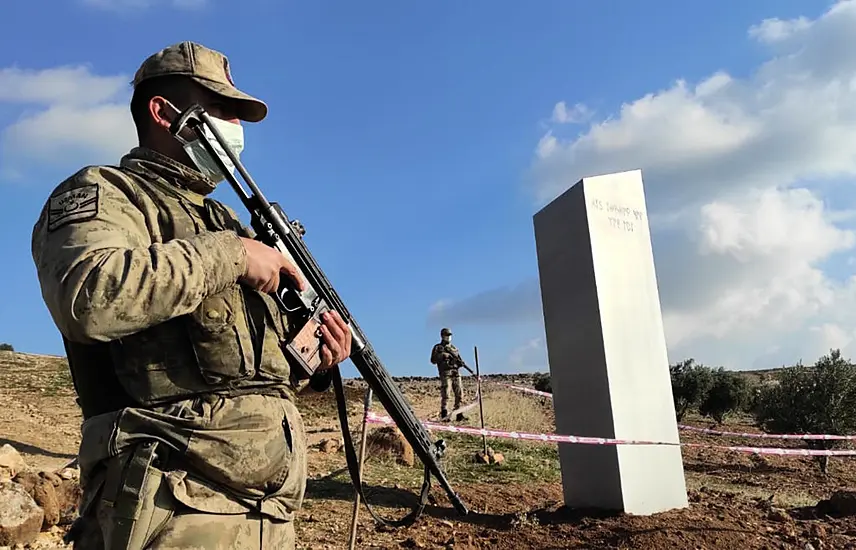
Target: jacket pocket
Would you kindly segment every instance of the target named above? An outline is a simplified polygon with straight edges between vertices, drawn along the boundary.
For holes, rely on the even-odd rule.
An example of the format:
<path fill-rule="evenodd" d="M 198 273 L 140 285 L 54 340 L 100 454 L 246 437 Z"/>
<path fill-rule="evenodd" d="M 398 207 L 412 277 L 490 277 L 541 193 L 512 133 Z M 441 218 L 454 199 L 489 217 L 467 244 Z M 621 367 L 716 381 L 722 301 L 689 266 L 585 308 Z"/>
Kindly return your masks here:
<path fill-rule="evenodd" d="M 254 357 L 253 344 L 243 296 L 240 286 L 236 284 L 219 293 L 206 298 L 198 308 L 187 317 L 187 329 L 198 367 L 202 376 L 208 384 L 217 385 L 252 377 L 254 373 Z"/>
<path fill-rule="evenodd" d="M 305 428 L 299 411 L 293 402 L 289 400 L 282 400 L 283 410 L 283 435 L 288 451 L 286 458 L 283 462 L 283 467 L 276 479 L 271 482 L 268 488 L 269 497 L 275 497 L 282 502 L 289 511 L 296 511 L 300 509 L 304 498 L 307 473 L 307 446 Z"/>

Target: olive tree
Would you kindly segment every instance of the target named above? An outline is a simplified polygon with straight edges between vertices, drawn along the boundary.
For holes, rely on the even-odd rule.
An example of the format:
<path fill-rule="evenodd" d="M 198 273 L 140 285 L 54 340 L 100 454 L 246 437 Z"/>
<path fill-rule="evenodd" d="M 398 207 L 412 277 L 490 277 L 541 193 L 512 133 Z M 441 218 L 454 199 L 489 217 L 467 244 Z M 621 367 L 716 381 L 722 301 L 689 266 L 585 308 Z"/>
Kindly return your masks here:
<path fill-rule="evenodd" d="M 698 407 L 702 402 L 713 382 L 711 369 L 701 364 L 696 364 L 693 357 L 669 366 L 676 416 L 678 421 L 682 420 L 685 415 L 691 408 Z"/>
<path fill-rule="evenodd" d="M 823 356 L 812 366 L 796 365 L 779 369 L 772 384 L 761 388 L 755 408 L 756 423 L 765 431 L 775 433 L 810 433 L 840 435 L 853 434 L 856 430 L 856 366 L 841 356 L 840 350 L 836 349 Z M 843 440 L 806 440 L 806 445 L 813 449 L 831 449 L 842 446 Z M 819 460 L 821 471 L 828 473 L 828 457 L 823 457 Z"/>

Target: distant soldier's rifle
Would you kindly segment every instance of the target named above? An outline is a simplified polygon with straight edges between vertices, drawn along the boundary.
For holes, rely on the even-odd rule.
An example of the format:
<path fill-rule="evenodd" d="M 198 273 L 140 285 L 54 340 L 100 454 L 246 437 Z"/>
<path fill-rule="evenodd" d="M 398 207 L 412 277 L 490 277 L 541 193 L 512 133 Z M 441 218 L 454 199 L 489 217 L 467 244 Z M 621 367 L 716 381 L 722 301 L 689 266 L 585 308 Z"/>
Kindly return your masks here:
<path fill-rule="evenodd" d="M 459 354 L 460 353 L 454 353 L 446 352 L 450 358 L 449 364 L 454 368 L 463 368 L 467 370 L 471 374 L 475 374 L 473 370 L 468 366 L 466 364 Z"/>
<path fill-rule="evenodd" d="M 297 381 L 309 379 L 310 386 L 318 391 L 325 391 L 332 381 L 335 390 L 347 461 L 353 484 L 372 516 L 382 524 L 393 527 L 410 525 L 419 517 L 428 501 L 432 473 L 443 488 L 457 511 L 464 516 L 469 510 L 452 488 L 440 464 L 446 446 L 443 440 L 432 443 L 427 431 L 416 416 L 411 406 L 382 364 L 371 345 L 302 240 L 305 230 L 298 220 L 290 221 L 277 203 L 269 203 L 202 107 L 194 104 L 180 114 L 169 130 L 175 137 L 188 128 L 194 133 L 219 167 L 251 215 L 251 225 L 258 240 L 279 251 L 296 267 L 308 287 L 300 292 L 288 277 L 281 277 L 280 287 L 272 296 L 295 328 L 283 350 L 291 358 Z M 334 309 L 349 326 L 352 337 L 351 360 L 375 394 L 424 465 L 424 478 L 419 501 L 408 515 L 398 520 L 387 520 L 377 515 L 366 500 L 359 475 L 358 462 L 348 425 L 347 408 L 341 376 L 338 366 L 326 371 L 315 371 L 320 364 L 321 314 Z M 212 138 L 227 155 L 251 191 L 247 192 L 220 157 L 212 142 Z"/>

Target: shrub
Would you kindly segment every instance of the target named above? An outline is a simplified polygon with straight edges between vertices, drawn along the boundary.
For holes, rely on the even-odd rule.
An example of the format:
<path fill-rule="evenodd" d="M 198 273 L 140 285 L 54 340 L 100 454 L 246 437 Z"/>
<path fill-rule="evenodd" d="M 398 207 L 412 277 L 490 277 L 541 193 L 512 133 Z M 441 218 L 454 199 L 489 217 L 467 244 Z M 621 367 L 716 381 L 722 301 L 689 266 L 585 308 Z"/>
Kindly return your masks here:
<path fill-rule="evenodd" d="M 846 435 L 856 432 L 856 367 L 848 360 L 841 357 L 840 350 L 836 349 L 821 358 L 811 367 L 800 364 L 779 370 L 773 383 L 761 389 L 755 411 L 756 422 L 764 431 L 775 433 L 808 433 Z M 806 440 L 806 446 L 815 449 L 829 449 L 841 446 L 844 442 L 840 440 Z M 820 469 L 828 474 L 828 457 L 819 457 Z"/>
<path fill-rule="evenodd" d="M 552 389 L 551 378 L 549 373 L 544 373 L 536 372 L 533 377 L 533 383 L 536 390 L 545 392 L 552 393 Z"/>
<path fill-rule="evenodd" d="M 12 345 L 7 343 L 0 343 L 0 351 L 14 351 L 14 349 Z"/>
<path fill-rule="evenodd" d="M 700 405 L 712 384 L 713 380 L 711 369 L 701 364 L 695 364 L 694 359 L 690 358 L 669 367 L 677 421 L 681 421 L 689 409 Z"/>
<path fill-rule="evenodd" d="M 710 384 L 706 393 L 702 398 L 698 408 L 701 415 L 713 418 L 717 424 L 722 424 L 727 415 L 742 409 L 749 400 L 749 384 L 745 377 L 737 373 L 727 371 L 721 367 L 710 372 Z"/>

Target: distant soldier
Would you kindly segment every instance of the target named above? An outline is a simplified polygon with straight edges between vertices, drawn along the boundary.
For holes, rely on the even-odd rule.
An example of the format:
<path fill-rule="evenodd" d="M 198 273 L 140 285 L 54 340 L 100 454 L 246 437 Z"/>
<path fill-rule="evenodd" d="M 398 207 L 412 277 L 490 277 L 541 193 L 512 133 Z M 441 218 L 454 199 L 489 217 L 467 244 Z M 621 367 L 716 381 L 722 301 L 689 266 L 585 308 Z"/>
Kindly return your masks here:
<path fill-rule="evenodd" d="M 430 362 L 437 365 L 441 384 L 441 418 L 446 418 L 448 414 L 448 397 L 450 385 L 454 393 L 454 410 L 460 409 L 462 400 L 462 389 L 459 368 L 462 367 L 472 373 L 471 369 L 464 363 L 457 348 L 451 342 L 452 331 L 448 328 L 444 328 L 440 331 L 441 341 L 433 346 Z M 455 420 L 462 421 L 467 419 L 462 413 L 458 413 Z"/>

